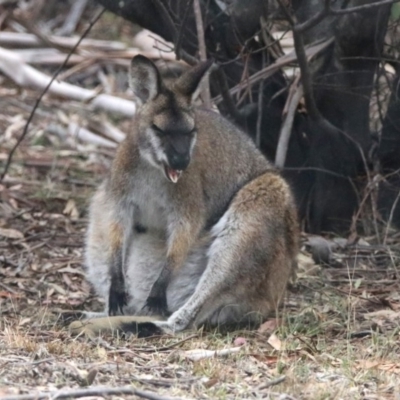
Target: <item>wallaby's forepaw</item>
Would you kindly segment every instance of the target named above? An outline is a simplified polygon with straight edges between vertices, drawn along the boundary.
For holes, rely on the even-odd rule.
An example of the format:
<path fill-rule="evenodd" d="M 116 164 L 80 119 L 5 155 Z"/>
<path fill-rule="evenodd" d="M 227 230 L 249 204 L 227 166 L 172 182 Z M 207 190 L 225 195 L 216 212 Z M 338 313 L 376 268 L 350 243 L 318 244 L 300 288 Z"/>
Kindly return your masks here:
<path fill-rule="evenodd" d="M 191 326 L 192 319 L 190 314 L 185 310 L 178 310 L 178 311 L 171 315 L 166 322 L 166 326 L 164 326 L 164 329 L 167 329 L 167 327 L 174 332 L 179 332 L 184 330 Z"/>
<path fill-rule="evenodd" d="M 166 286 L 160 278 L 159 280 L 155 282 L 151 290 L 144 307 L 143 310 L 146 314 L 151 315 L 157 315 L 166 316 L 168 312 L 167 302 L 166 295 Z"/>
<path fill-rule="evenodd" d="M 109 294 L 109 302 L 108 307 L 109 315 L 114 316 L 119 314 L 123 314 L 123 307 L 127 305 L 127 296 L 125 290 L 121 289 L 113 288 L 111 286 Z"/>
<path fill-rule="evenodd" d="M 159 296 L 155 297 L 149 297 L 147 300 L 143 310 L 146 314 L 151 315 L 156 315 L 165 316 L 168 314 L 166 297 L 165 293 Z"/>

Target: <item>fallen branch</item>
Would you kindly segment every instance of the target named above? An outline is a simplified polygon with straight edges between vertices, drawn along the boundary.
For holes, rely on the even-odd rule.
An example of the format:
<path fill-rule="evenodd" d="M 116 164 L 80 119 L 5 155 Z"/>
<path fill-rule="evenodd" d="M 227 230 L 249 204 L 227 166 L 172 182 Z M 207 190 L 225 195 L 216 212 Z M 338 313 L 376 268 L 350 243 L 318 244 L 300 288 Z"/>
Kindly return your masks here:
<path fill-rule="evenodd" d="M 122 64 L 128 67 L 130 63 L 131 58 L 139 54 L 151 59 L 162 59 L 168 61 L 175 61 L 177 57 L 172 53 L 160 53 L 160 51 L 156 49 L 146 50 L 147 51 L 137 48 L 129 48 L 122 51 L 96 52 L 92 52 L 84 55 L 74 54 L 71 56 L 66 65 L 73 65 L 85 62 L 100 62 L 117 63 Z M 34 50 L 29 49 L 17 50 L 13 50 L 12 52 L 21 58 L 22 62 L 30 64 L 60 65 L 64 63 L 66 57 L 65 53 L 60 52 L 52 48 L 44 48 L 46 49 Z"/>
<path fill-rule="evenodd" d="M 111 124 L 107 121 L 106 121 L 89 120 L 89 124 L 88 127 L 93 130 L 98 132 L 103 136 L 117 143 L 119 143 L 125 138 L 126 134 Z"/>
<path fill-rule="evenodd" d="M 18 47 L 42 47 L 43 45 L 42 41 L 35 34 L 16 32 L 10 32 L 4 31 L 0 33 L 0 46 L 13 48 Z M 93 49 L 100 51 L 107 51 L 126 50 L 127 46 L 123 43 L 118 41 L 111 41 L 92 39 L 83 39 L 80 43 L 80 48 Z M 64 37 L 52 35 L 48 35 L 48 39 L 53 43 L 64 48 L 73 48 L 80 37 Z"/>
<path fill-rule="evenodd" d="M 98 145 L 111 148 L 116 148 L 117 144 L 112 141 L 99 136 L 85 128 L 80 126 L 74 122 L 70 122 L 68 129 L 68 135 L 77 140 L 80 140 L 91 144 Z"/>
<path fill-rule="evenodd" d="M 105 94 L 99 94 L 94 90 L 89 90 L 64 82 L 55 81 L 55 76 L 51 77 L 24 63 L 21 57 L 9 50 L 0 47 L 0 70 L 17 84 L 22 87 L 28 87 L 43 90 L 41 97 L 46 93 L 69 99 L 88 103 L 95 109 L 101 109 L 108 112 L 115 113 L 129 117 L 133 116 L 135 112 L 135 104 L 131 101 Z M 60 68 L 68 63 L 67 59 Z"/>
<path fill-rule="evenodd" d="M 135 395 L 141 398 L 152 400 L 180 400 L 179 398 L 162 396 L 156 393 L 142 390 L 127 386 L 121 387 L 114 387 L 116 388 L 101 386 L 100 386 L 83 389 L 64 390 L 48 392 L 42 392 L 31 394 L 20 395 L 2 396 L 2 400 L 34 400 L 49 399 L 54 400 L 59 399 L 84 397 L 93 396 L 122 395 L 122 394 L 131 395 Z"/>

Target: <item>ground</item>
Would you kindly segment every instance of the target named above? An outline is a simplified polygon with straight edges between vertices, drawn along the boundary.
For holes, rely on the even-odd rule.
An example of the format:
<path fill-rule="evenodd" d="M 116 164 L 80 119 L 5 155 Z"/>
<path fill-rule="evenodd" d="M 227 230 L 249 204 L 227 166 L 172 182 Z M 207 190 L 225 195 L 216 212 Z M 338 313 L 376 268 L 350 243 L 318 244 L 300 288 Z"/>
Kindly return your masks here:
<path fill-rule="evenodd" d="M 336 246 L 327 263 L 316 264 L 311 254 L 321 242 L 303 234 L 297 282 L 291 286 L 277 316 L 265 322 L 259 329 L 226 333 L 191 331 L 174 336 L 154 337 L 146 339 L 104 337 L 94 340 L 83 337 L 72 337 L 59 318 L 60 311 L 77 309 L 102 310 L 102 304 L 92 293 L 83 276 L 82 255 L 88 201 L 95 187 L 105 175 L 114 151 L 79 142 L 56 133 L 73 119 L 106 118 L 102 114 L 94 115 L 85 105 L 45 96 L 30 127 L 28 135 L 16 151 L 11 167 L 0 188 L 0 398 L 12 399 L 17 395 L 52 392 L 53 397 L 65 396 L 65 390 L 80 389 L 74 396 L 99 397 L 107 391 L 115 398 L 133 398 L 133 394 L 112 393 L 111 388 L 128 387 L 154 393 L 154 398 L 211 399 L 400 399 L 400 295 L 398 273 L 400 250 L 400 234 L 383 229 L 381 237 L 358 237 L 353 234 L 349 241 L 329 239 L 328 246 Z M 8 154 L 22 131 L 38 93 L 16 87 L 9 79 L 0 76 L 2 83 L 0 105 L 0 171 L 4 168 Z M 123 131 L 129 130 L 129 120 L 113 117 L 112 122 Z M 224 354 L 203 351 L 226 350 Z"/>

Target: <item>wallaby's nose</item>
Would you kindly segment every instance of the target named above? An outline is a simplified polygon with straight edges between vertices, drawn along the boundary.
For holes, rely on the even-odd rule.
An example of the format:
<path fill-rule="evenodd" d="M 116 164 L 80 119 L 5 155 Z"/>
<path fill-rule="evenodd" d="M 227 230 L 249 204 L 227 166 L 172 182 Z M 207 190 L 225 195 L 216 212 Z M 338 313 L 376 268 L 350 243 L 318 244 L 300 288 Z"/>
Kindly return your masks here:
<path fill-rule="evenodd" d="M 181 154 L 176 152 L 174 152 L 170 154 L 168 158 L 169 164 L 170 167 L 175 170 L 185 170 L 188 166 L 190 162 L 190 154 L 188 153 Z"/>

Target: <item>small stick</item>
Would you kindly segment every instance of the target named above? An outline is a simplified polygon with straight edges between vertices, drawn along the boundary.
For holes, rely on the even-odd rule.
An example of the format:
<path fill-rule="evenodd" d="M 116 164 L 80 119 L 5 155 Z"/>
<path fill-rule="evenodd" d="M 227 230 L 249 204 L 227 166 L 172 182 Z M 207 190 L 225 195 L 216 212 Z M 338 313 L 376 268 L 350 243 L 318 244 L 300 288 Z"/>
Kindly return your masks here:
<path fill-rule="evenodd" d="M 93 396 L 120 395 L 122 394 L 131 395 L 135 395 L 141 398 L 152 400 L 182 400 L 175 397 L 168 397 L 159 395 L 156 393 L 142 390 L 127 386 L 121 387 L 112 387 L 98 386 L 82 389 L 64 390 L 49 392 L 42 392 L 31 394 L 19 395 L 3 396 L 1 400 L 35 400 L 48 399 L 53 400 L 57 399 L 74 398 Z"/>
<path fill-rule="evenodd" d="M 286 377 L 287 376 L 283 375 L 281 376 L 276 378 L 269 381 L 265 383 L 260 385 L 257 389 L 257 390 L 261 390 L 273 386 L 277 385 L 285 381 Z"/>

